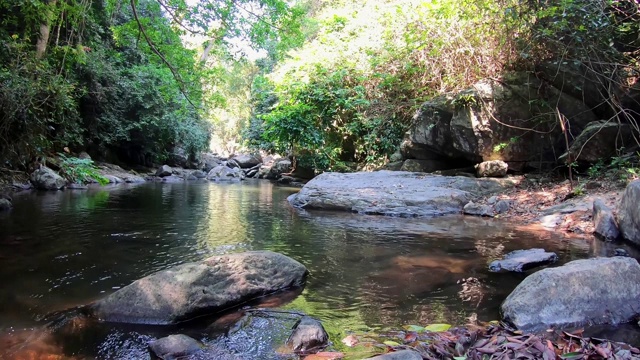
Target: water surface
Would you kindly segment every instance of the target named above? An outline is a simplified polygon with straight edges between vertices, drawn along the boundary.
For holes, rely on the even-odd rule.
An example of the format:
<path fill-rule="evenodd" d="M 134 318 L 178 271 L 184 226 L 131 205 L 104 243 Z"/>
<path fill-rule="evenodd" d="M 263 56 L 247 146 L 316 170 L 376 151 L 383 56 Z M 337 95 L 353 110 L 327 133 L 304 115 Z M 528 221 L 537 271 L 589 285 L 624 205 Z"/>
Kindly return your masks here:
<path fill-rule="evenodd" d="M 173 184 L 151 183 L 48 193 L 35 192 L 15 195 L 13 211 L 0 214 L 0 335 L 0 358 L 13 358 L 22 341 L 34 343 L 31 329 L 42 327 L 50 313 L 88 303 L 157 270 L 219 254 L 266 249 L 283 253 L 303 263 L 311 271 L 304 291 L 284 308 L 303 311 L 322 320 L 333 336 L 347 330 L 382 329 L 411 324 L 442 322 L 462 325 L 470 315 L 485 321 L 497 319 L 499 304 L 527 274 L 489 273 L 486 265 L 511 250 L 539 247 L 558 253 L 561 264 L 571 260 L 612 253 L 612 247 L 592 239 L 567 239 L 556 233 L 522 231 L 509 222 L 461 216 L 406 219 L 331 212 L 303 212 L 290 208 L 285 198 L 297 189 L 274 186 L 265 180 L 238 184 L 219 184 L 204 182 Z M 66 347 L 64 356 L 83 358 L 146 358 L 145 343 L 163 333 L 155 330 L 104 325 Z M 216 341 L 215 333 L 206 333 L 206 340 Z"/>

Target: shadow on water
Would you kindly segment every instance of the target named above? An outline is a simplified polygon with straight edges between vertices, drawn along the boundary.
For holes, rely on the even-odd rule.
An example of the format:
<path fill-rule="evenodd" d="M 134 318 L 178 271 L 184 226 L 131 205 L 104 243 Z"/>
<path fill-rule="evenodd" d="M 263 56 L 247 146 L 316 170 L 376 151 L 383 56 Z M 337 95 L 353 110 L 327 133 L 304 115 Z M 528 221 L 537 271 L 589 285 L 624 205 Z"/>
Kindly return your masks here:
<path fill-rule="evenodd" d="M 26 344 L 40 353 L 64 353 L 64 358 L 147 358 L 147 341 L 178 330 L 231 353 L 251 354 L 245 358 L 264 358 L 291 328 L 280 319 L 253 317 L 245 329 L 228 336 L 240 313 L 233 313 L 217 323 L 191 324 L 180 328 L 136 327 L 72 320 L 64 322 L 65 329 L 45 326 L 46 314 L 90 303 L 145 275 L 182 263 L 204 259 L 212 255 L 262 249 L 280 252 L 302 262 L 310 272 L 304 292 L 283 307 L 290 310 L 303 311 L 322 320 L 335 342 L 344 330 L 393 328 L 408 324 L 447 323 L 464 324 L 467 317 L 474 315 L 485 321 L 497 319 L 499 305 L 520 281 L 534 270 L 519 274 L 488 272 L 488 263 L 512 250 L 539 247 L 556 252 L 560 259 L 556 266 L 572 260 L 594 256 L 610 256 L 618 244 L 603 243 L 592 238 L 571 239 L 552 232 L 524 230 L 505 221 L 457 216 L 434 218 L 397 218 L 340 213 L 299 211 L 287 206 L 286 197 L 296 190 L 274 186 L 267 182 L 246 182 L 242 184 L 214 184 L 199 182 L 178 184 L 145 184 L 48 193 L 25 193 L 14 196 L 14 210 L 0 215 L 0 278 L 4 279 L 0 293 L 0 358 L 10 358 Z M 636 258 L 640 257 L 636 249 L 625 247 Z"/>

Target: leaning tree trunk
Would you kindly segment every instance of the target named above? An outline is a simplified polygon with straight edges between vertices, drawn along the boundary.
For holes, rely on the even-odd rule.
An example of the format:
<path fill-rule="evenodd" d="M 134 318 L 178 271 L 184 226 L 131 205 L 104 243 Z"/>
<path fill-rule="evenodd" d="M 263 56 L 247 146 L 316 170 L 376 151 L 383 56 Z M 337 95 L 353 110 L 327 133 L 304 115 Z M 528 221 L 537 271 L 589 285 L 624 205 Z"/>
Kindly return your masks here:
<path fill-rule="evenodd" d="M 44 17 L 43 21 L 40 26 L 40 30 L 36 45 L 36 59 L 42 59 L 46 52 L 48 41 L 49 41 L 51 24 L 53 16 L 53 10 L 56 6 L 57 0 L 45 0 L 46 5 Z"/>

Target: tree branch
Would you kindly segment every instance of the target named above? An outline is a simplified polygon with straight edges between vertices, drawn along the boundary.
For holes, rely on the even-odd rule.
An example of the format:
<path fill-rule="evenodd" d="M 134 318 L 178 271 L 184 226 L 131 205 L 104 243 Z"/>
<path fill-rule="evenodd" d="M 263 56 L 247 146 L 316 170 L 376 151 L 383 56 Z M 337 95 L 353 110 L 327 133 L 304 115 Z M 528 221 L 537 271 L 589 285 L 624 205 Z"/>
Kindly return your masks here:
<path fill-rule="evenodd" d="M 168 61 L 157 48 L 150 38 L 148 36 L 144 28 L 139 19 L 135 5 L 134 0 L 130 0 L 130 6 L 131 6 L 134 18 L 138 25 L 140 31 L 151 49 L 167 66 L 170 70 L 174 78 L 178 83 L 178 88 L 190 105 L 197 109 L 198 108 L 190 99 L 185 90 L 184 83 L 176 69 L 171 65 Z"/>

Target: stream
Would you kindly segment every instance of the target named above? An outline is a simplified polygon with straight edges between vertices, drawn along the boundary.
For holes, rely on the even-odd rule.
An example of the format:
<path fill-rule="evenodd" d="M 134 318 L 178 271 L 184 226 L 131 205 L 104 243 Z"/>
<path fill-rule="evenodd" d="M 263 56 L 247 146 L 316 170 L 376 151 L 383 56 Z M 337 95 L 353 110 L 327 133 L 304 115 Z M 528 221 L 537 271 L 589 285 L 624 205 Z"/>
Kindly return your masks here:
<path fill-rule="evenodd" d="M 45 358 L 43 354 L 57 354 L 57 359 L 147 359 L 147 342 L 175 329 L 107 324 L 94 324 L 78 335 L 84 324 L 65 323 L 64 328 L 74 327 L 73 336 L 55 333 L 55 313 L 87 304 L 153 272 L 187 262 L 201 260 L 213 255 L 253 250 L 270 250 L 282 253 L 303 263 L 311 272 L 302 293 L 282 294 L 274 299 L 264 299 L 287 310 L 304 312 L 321 320 L 335 344 L 348 331 L 377 331 L 412 324 L 446 323 L 463 326 L 471 316 L 483 321 L 497 320 L 499 304 L 528 273 L 489 273 L 487 264 L 512 250 L 540 247 L 557 253 L 560 260 L 555 266 L 577 259 L 611 255 L 614 248 L 623 247 L 635 257 L 640 257 L 639 251 L 617 244 L 606 244 L 586 235 L 584 239 L 568 238 L 558 233 L 521 230 L 509 221 L 457 216 L 433 218 L 396 218 L 343 213 L 299 211 L 290 207 L 285 199 L 298 189 L 277 186 L 267 181 L 250 181 L 232 184 L 202 182 L 167 184 L 152 183 L 98 187 L 83 191 L 28 192 L 14 195 L 14 210 L 0 214 L 0 359 Z M 269 358 L 273 346 L 287 337 L 290 324 L 272 324 L 274 319 L 254 317 L 251 325 L 227 337 L 238 318 L 232 313 L 222 319 L 178 329 L 207 343 L 221 345 L 235 353 L 247 354 L 246 359 Z M 604 331 L 597 334 L 638 344 L 637 336 L 626 338 L 631 332 L 620 328 L 612 332 Z"/>

